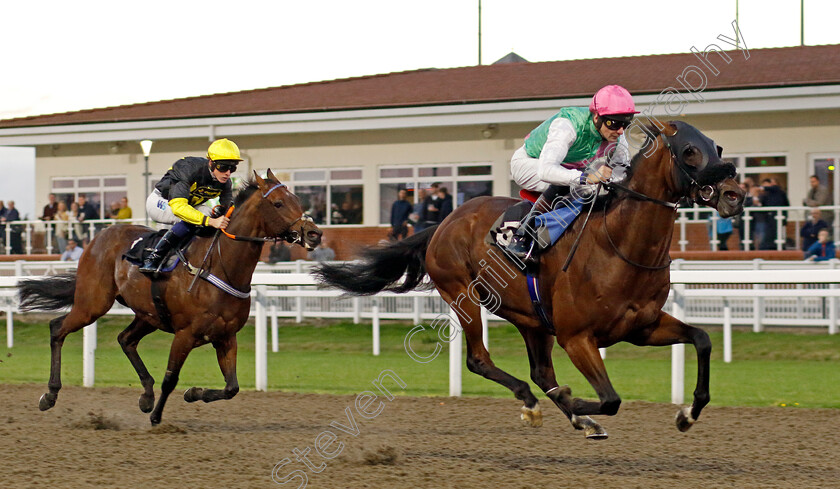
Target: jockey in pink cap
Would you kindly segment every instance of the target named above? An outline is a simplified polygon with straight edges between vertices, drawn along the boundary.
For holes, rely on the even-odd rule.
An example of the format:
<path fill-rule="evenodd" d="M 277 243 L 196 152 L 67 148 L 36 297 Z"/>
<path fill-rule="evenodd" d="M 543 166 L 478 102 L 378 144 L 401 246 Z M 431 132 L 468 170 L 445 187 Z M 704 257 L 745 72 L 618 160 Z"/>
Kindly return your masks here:
<path fill-rule="evenodd" d="M 545 200 L 550 205 L 559 196 L 568 194 L 570 190 L 578 187 L 572 194 L 578 195 L 591 194 L 598 182 L 610 180 L 615 166 L 628 167 L 630 158 L 624 131 L 630 124 L 637 112 L 631 94 L 624 88 L 617 85 L 608 85 L 597 91 L 588 107 L 565 107 L 537 127 L 526 137 L 524 145 L 515 152 L 511 160 L 511 171 L 514 181 L 524 189 L 543 193 L 541 200 Z M 535 245 L 526 228 L 533 225 L 535 209 L 540 206 L 536 204 L 505 249 L 521 259 L 532 261 L 543 248 Z M 552 244 L 560 236 L 551 236 Z"/>

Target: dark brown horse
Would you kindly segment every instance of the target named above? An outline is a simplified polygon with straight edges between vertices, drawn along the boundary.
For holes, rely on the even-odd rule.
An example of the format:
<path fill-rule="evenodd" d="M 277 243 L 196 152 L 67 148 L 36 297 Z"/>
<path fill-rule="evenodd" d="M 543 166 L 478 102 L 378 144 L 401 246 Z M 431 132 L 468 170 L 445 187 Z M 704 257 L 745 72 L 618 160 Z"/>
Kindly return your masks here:
<path fill-rule="evenodd" d="M 188 294 L 194 276 L 181 264 L 169 275 L 154 281 L 138 271 L 138 266 L 121 258 L 136 240 L 150 229 L 141 226 L 117 224 L 101 231 L 84 251 L 76 273 L 48 278 L 22 281 L 19 286 L 22 310 L 56 310 L 72 305 L 69 313 L 51 320 L 51 371 L 48 391 L 40 398 L 40 410 L 48 410 L 55 404 L 61 385 L 61 349 L 66 336 L 92 323 L 107 312 L 116 300 L 132 309 L 136 315 L 133 321 L 117 338 L 136 371 L 145 390 L 138 401 L 142 412 L 149 413 L 152 425 L 159 424 L 166 399 L 177 384 L 180 370 L 191 349 L 212 342 L 226 384 L 224 389 L 189 388 L 183 396 L 187 402 L 231 399 L 239 390 L 236 374 L 237 334 L 249 317 L 251 279 L 266 239 L 283 238 L 313 249 L 320 242 L 321 232 L 303 213 L 299 199 L 269 171 L 265 180 L 257 176 L 243 186 L 234 203 L 235 208 L 226 231 L 238 239 L 205 237 L 195 239 L 184 256 L 193 266 L 200 267 L 203 257 L 209 257 L 205 270 L 233 289 L 228 292 L 206 280 L 198 280 Z M 174 334 L 167 367 L 156 407 L 153 387 L 154 381 L 137 352 L 138 341 L 158 329 Z M 161 298 L 156 306 L 153 298 L 153 287 Z"/>
<path fill-rule="evenodd" d="M 742 212 L 744 194 L 735 181 L 735 167 L 722 161 L 714 143 L 690 125 L 676 121 L 650 133 L 641 152 L 633 160 L 625 189 L 614 189 L 605 210 L 593 212 L 580 237 L 579 247 L 567 271 L 561 270 L 585 220 L 582 214 L 561 239 L 541 257 L 540 291 L 553 331 L 543 325 L 533 309 L 523 273 L 494 246 L 488 245 L 485 239 L 496 218 L 516 201 L 500 197 L 476 197 L 458 208 L 439 227 L 425 230 L 403 241 L 363 251 L 361 262 L 321 267 L 315 272 L 321 281 L 354 294 L 372 294 L 384 289 L 403 293 L 421 285 L 426 273 L 457 315 L 466 337 L 468 369 L 510 389 L 524 404 L 520 418 L 527 424 L 538 427 L 543 423 L 538 402 L 527 384 L 496 367 L 482 342 L 480 304 L 515 325 L 525 339 L 531 370 L 531 378 L 564 413 L 576 429 L 583 429 L 588 438 L 606 438 L 606 433 L 589 415 L 615 415 L 621 402 L 610 382 L 598 349 L 621 341 L 650 346 L 692 343 L 698 352 L 698 375 L 693 404 L 678 411 L 677 426 L 682 431 L 689 429 L 709 400 L 709 362 L 712 342 L 703 330 L 687 325 L 661 310 L 669 293 L 669 252 L 675 220 L 675 203 L 686 197 L 718 210 L 723 218 Z M 598 402 L 572 397 L 570 387 L 557 385 L 551 358 L 554 337 L 599 396 Z"/>

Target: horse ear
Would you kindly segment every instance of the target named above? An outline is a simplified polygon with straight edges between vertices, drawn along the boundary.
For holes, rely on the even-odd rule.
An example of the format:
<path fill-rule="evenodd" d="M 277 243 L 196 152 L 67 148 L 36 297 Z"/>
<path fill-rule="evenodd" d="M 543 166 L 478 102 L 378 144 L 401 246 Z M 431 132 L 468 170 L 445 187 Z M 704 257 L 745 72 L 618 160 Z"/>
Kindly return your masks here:
<path fill-rule="evenodd" d="M 716 146 L 717 150 L 717 154 L 720 159 L 722 157 L 723 149 L 723 148 L 719 145 Z"/>
<path fill-rule="evenodd" d="M 267 186 L 264 179 L 260 177 L 258 173 L 257 173 L 255 169 L 254 172 L 255 180 L 259 187 L 265 192 Z"/>
<path fill-rule="evenodd" d="M 678 130 L 678 129 L 673 123 L 669 122 L 667 123 L 666 123 L 661 132 L 663 134 L 668 137 L 671 137 L 677 134 Z"/>
<path fill-rule="evenodd" d="M 279 183 L 279 179 L 277 179 L 273 173 L 270 168 L 267 171 L 267 179 L 271 180 L 271 181 Z"/>

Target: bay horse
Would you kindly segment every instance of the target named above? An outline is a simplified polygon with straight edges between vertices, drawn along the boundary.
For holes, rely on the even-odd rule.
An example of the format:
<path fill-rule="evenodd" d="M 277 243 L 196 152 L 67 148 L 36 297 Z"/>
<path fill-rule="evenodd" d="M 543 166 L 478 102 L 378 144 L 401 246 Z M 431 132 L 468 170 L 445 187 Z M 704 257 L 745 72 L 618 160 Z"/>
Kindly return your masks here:
<path fill-rule="evenodd" d="M 582 214 L 554 246 L 540 257 L 539 292 L 547 320 L 542 322 L 534 310 L 523 272 L 526 267 L 485 240 L 495 221 L 515 200 L 503 197 L 481 197 L 468 200 L 439 225 L 395 243 L 362 250 L 359 262 L 321 266 L 313 272 L 321 283 L 343 289 L 352 295 L 373 294 L 382 290 L 405 292 L 422 286 L 426 275 L 457 315 L 467 342 L 467 369 L 509 388 L 523 404 L 520 416 L 525 425 L 542 426 L 540 407 L 528 384 L 496 367 L 482 341 L 480 306 L 516 325 L 524 339 L 530 364 L 530 377 L 588 439 L 607 438 L 606 432 L 590 415 L 616 415 L 621 400 L 610 381 L 598 349 L 623 341 L 638 345 L 660 346 L 692 342 L 698 353 L 698 377 L 692 405 L 678 411 L 676 422 L 681 431 L 689 430 L 709 400 L 709 366 L 711 343 L 707 332 L 679 321 L 661 310 L 669 294 L 669 255 L 678 201 L 687 198 L 718 210 L 722 218 L 742 213 L 744 193 L 735 182 L 735 166 L 720 160 L 720 147 L 692 126 L 682 122 L 670 122 L 658 128 L 650 127 L 641 152 L 632 159 L 625 186 L 614 187 L 603 210 L 592 213 L 587 225 Z M 598 394 L 597 402 L 573 397 L 568 386 L 559 387 L 550 357 L 555 339 Z M 579 247 L 566 272 L 561 270 L 579 234 Z"/>
<path fill-rule="evenodd" d="M 190 265 L 203 265 L 202 258 L 210 258 L 204 269 L 222 285 L 216 286 L 209 280 L 197 280 L 193 286 L 194 275 L 182 263 L 167 276 L 153 279 L 138 271 L 138 265 L 122 258 L 139 238 L 150 231 L 148 227 L 118 223 L 101 231 L 84 251 L 78 263 L 77 272 L 43 279 L 22 280 L 19 284 L 21 310 L 58 310 L 71 305 L 68 313 L 50 321 L 51 366 L 48 392 L 41 397 L 38 407 L 43 411 L 54 407 L 61 385 L 61 350 L 66 336 L 89 325 L 109 311 L 115 300 L 132 309 L 135 314 L 133 321 L 118 336 L 119 343 L 138 375 L 144 390 L 139 400 L 140 411 L 149 414 L 152 425 L 159 424 L 167 398 L 176 386 L 181 368 L 191 350 L 208 343 L 213 344 L 225 382 L 224 389 L 189 388 L 184 395 L 186 402 L 210 402 L 234 397 L 239 389 L 236 373 L 237 342 L 236 335 L 248 319 L 250 307 L 250 283 L 265 241 L 285 238 L 311 250 L 319 244 L 322 232 L 303 212 L 299 199 L 269 171 L 265 180 L 255 173 L 254 178 L 245 182 L 236 197 L 232 214 L 224 237 L 196 237 L 184 255 Z M 138 342 L 157 329 L 174 334 L 160 396 L 155 406 L 154 381 L 137 351 Z"/>

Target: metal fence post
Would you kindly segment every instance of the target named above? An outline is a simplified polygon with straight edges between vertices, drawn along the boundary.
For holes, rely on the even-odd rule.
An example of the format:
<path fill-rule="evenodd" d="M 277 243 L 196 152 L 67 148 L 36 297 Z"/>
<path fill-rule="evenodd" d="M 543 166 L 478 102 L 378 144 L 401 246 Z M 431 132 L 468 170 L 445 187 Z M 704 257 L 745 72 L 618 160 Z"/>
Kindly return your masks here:
<path fill-rule="evenodd" d="M 671 371 L 672 375 L 671 392 L 671 399 L 673 404 L 681 404 L 684 402 L 685 364 L 685 344 L 674 344 L 672 348 Z M 685 317 L 685 297 L 683 293 L 685 289 L 685 284 L 676 284 L 673 286 L 674 294 L 672 315 L 680 321 L 684 321 Z"/>

